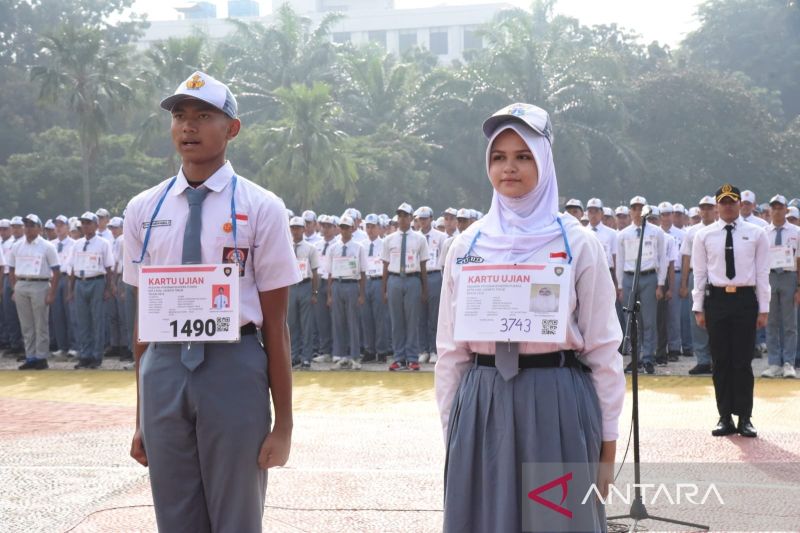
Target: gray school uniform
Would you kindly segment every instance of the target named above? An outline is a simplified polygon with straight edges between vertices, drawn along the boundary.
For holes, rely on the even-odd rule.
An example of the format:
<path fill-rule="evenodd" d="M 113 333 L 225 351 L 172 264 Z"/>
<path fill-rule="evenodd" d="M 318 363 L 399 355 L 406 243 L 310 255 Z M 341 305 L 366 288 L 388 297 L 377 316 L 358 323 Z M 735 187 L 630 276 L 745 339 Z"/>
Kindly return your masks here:
<path fill-rule="evenodd" d="M 319 262 L 319 255 L 316 248 L 306 240 L 293 244 L 294 253 L 298 261 L 304 261 L 305 271 L 300 274 L 304 277 L 301 281 L 290 288 L 288 315 L 288 324 L 290 329 L 292 358 L 293 363 L 301 362 L 310 362 L 313 354 L 313 336 L 312 279 L 317 273 Z"/>
<path fill-rule="evenodd" d="M 64 352 L 75 349 L 75 318 L 71 303 L 66 301 L 68 292 L 69 278 L 68 272 L 70 257 L 75 241 L 69 237 L 65 237 L 62 241 L 57 239 L 51 241 L 56 248 L 59 260 L 61 275 L 53 303 L 50 308 L 53 326 L 51 334 L 55 339 L 57 349 Z"/>
<path fill-rule="evenodd" d="M 340 240 L 331 247 L 327 256 L 327 268 L 329 272 L 329 283 L 332 283 L 332 303 L 331 308 L 333 324 L 333 356 L 347 358 L 354 360 L 359 359 L 361 346 L 359 310 L 358 300 L 360 291 L 359 286 L 366 270 L 366 251 L 359 243 L 351 239 L 346 243 Z M 354 258 L 356 270 L 352 275 L 337 275 L 335 262 L 347 258 Z"/>
<path fill-rule="evenodd" d="M 432 228 L 428 234 L 420 232 L 426 239 L 428 247 L 428 259 L 426 266 L 428 287 L 426 301 L 422 304 L 421 309 L 419 326 L 420 352 L 431 353 L 436 353 L 436 335 L 438 320 L 440 295 L 442 280 L 442 271 L 440 265 L 440 259 L 444 252 L 444 244 L 447 239 L 447 234 Z"/>
<path fill-rule="evenodd" d="M 769 278 L 771 293 L 769 316 L 767 327 L 768 361 L 770 365 L 782 366 L 786 363 L 791 363 L 794 367 L 797 350 L 798 337 L 797 322 L 797 307 L 794 299 L 798 284 L 796 263 L 800 246 L 800 231 L 797 227 L 787 222 L 779 228 L 771 224 L 765 228 L 771 246 L 777 246 L 788 247 L 791 251 L 794 259 L 792 267 L 784 268 L 778 268 L 771 266 Z"/>
<path fill-rule="evenodd" d="M 367 252 L 367 277 L 365 291 L 365 304 L 362 310 L 362 320 L 363 342 L 365 351 L 374 354 L 385 354 L 390 351 L 388 310 L 382 294 L 382 272 L 383 264 L 380 258 L 383 246 L 383 239 L 377 238 L 373 241 L 368 240 L 362 244 Z"/>
<path fill-rule="evenodd" d="M 320 238 L 315 244 L 319 254 L 319 278 L 318 292 L 319 292 L 317 304 L 313 306 L 315 333 L 317 341 L 316 349 L 319 354 L 326 355 L 331 355 L 333 348 L 331 309 L 327 306 L 326 298 L 328 283 L 327 260 L 327 256 L 329 248 L 339 239 L 335 238 L 328 241 Z"/>
<path fill-rule="evenodd" d="M 105 341 L 105 307 L 104 295 L 107 283 L 106 275 L 109 268 L 113 269 L 114 263 L 110 242 L 96 235 L 89 239 L 83 238 L 76 241 L 71 259 L 70 272 L 75 279 L 74 284 L 74 295 L 78 326 L 78 341 L 81 360 L 93 361 L 97 365 L 102 363 Z M 100 265 L 95 264 L 88 268 L 82 268 L 83 263 L 82 254 L 93 254 L 99 257 Z"/>

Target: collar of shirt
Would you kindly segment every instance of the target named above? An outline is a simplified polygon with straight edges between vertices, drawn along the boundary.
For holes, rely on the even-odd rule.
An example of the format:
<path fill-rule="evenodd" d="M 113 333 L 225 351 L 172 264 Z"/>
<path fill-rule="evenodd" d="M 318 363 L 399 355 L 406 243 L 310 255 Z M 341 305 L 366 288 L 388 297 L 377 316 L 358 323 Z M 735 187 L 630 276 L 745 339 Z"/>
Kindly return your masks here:
<path fill-rule="evenodd" d="M 234 169 L 228 160 L 224 165 L 202 183 L 203 185 L 212 191 L 219 192 L 225 188 L 232 178 L 234 174 Z M 175 184 L 172 188 L 171 193 L 174 196 L 178 196 L 184 192 L 190 186 L 184 173 L 182 166 L 178 173 Z"/>

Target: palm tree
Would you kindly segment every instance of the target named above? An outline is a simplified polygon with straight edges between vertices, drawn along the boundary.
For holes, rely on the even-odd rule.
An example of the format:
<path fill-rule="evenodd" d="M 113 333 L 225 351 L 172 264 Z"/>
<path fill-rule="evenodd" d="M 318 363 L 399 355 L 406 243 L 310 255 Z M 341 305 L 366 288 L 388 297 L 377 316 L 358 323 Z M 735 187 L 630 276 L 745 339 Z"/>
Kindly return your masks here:
<path fill-rule="evenodd" d="M 310 88 L 301 84 L 295 84 L 288 88 L 282 87 L 275 91 L 283 116 L 276 127 L 266 129 L 263 153 L 270 154 L 260 173 L 260 178 L 291 205 L 300 206 L 316 206 L 325 193 L 340 195 L 346 203 L 355 199 L 358 176 L 355 163 L 346 150 L 346 134 L 335 127 L 334 120 L 341 110 L 331 96 L 330 86 L 316 81 Z"/>
<path fill-rule="evenodd" d="M 91 209 L 92 174 L 101 135 L 107 130 L 107 116 L 122 107 L 131 99 L 132 92 L 127 80 L 128 47 L 110 44 L 100 29 L 65 25 L 43 38 L 41 55 L 44 62 L 31 69 L 31 79 L 40 85 L 40 100 L 53 103 L 64 102 L 77 121 L 81 150 L 83 201 L 85 209 Z"/>

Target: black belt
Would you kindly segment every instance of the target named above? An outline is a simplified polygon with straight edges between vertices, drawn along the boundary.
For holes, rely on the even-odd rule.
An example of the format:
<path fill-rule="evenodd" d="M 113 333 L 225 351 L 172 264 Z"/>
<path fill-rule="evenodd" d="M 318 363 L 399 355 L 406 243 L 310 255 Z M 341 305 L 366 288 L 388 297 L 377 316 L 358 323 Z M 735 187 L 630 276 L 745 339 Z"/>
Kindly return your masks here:
<path fill-rule="evenodd" d="M 360 281 L 361 280 L 353 279 L 345 279 L 333 278 L 333 281 L 341 283 L 356 283 Z"/>
<path fill-rule="evenodd" d="M 538 354 L 520 354 L 519 361 L 519 369 L 536 368 L 543 368 L 566 367 L 576 368 L 587 372 L 591 372 L 590 368 L 579 361 L 573 350 L 563 350 L 563 351 Z M 477 366 L 495 367 L 495 356 L 474 353 L 476 360 Z"/>
<path fill-rule="evenodd" d="M 644 276 L 645 275 L 655 274 L 657 270 L 653 269 L 648 269 L 650 270 L 645 270 L 640 272 L 640 275 Z M 626 271 L 625 274 L 632 275 L 635 273 Z"/>
<path fill-rule="evenodd" d="M 19 281 L 40 282 L 48 282 L 50 278 L 32 278 L 20 277 L 16 277 L 16 280 Z"/>
<path fill-rule="evenodd" d="M 255 326 L 252 322 L 245 325 L 240 328 L 240 336 L 243 336 L 256 334 L 257 330 L 256 326 Z"/>
<path fill-rule="evenodd" d="M 105 278 L 105 275 L 103 274 L 100 275 L 88 277 L 78 278 L 79 280 L 84 281 L 94 280 L 96 279 Z"/>
<path fill-rule="evenodd" d="M 389 272 L 390 277 L 391 276 L 404 277 L 419 277 L 420 273 L 419 272 L 407 273 L 402 274 L 400 273 Z"/>
<path fill-rule="evenodd" d="M 368 276 L 368 279 L 371 280 L 382 280 L 382 276 L 378 275 L 379 276 Z"/>
<path fill-rule="evenodd" d="M 709 285 L 708 288 L 712 293 L 733 294 L 740 292 L 751 293 L 755 293 L 755 286 L 724 286 L 720 287 Z"/>
<path fill-rule="evenodd" d="M 297 283 L 297 285 L 301 285 L 307 283 L 311 281 L 311 278 L 306 278 Z"/>
<path fill-rule="evenodd" d="M 775 269 L 771 269 L 770 272 L 772 274 L 776 274 L 789 273 L 796 274 L 796 272 L 792 270 L 789 270 L 785 269 L 781 271 L 780 272 Z"/>

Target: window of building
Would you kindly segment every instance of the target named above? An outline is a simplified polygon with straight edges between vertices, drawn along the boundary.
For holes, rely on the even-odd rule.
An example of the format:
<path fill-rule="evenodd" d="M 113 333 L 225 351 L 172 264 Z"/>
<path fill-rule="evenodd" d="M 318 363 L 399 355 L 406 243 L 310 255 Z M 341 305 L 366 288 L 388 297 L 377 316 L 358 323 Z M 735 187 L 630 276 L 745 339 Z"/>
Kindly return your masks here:
<path fill-rule="evenodd" d="M 447 55 L 449 52 L 448 33 L 447 29 L 430 29 L 430 52 L 436 55 Z"/>
<path fill-rule="evenodd" d="M 402 54 L 409 50 L 417 45 L 417 30 L 407 30 L 399 32 L 399 52 Z"/>
<path fill-rule="evenodd" d="M 368 40 L 370 43 L 374 43 L 379 45 L 385 49 L 387 45 L 387 35 L 386 31 L 368 31 Z"/>
<path fill-rule="evenodd" d="M 351 41 L 351 32 L 333 32 L 332 37 L 333 42 L 339 44 L 345 44 Z"/>
<path fill-rule="evenodd" d="M 483 39 L 478 33 L 477 29 L 473 28 L 464 28 L 464 50 L 478 49 L 483 48 Z"/>

